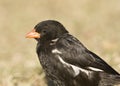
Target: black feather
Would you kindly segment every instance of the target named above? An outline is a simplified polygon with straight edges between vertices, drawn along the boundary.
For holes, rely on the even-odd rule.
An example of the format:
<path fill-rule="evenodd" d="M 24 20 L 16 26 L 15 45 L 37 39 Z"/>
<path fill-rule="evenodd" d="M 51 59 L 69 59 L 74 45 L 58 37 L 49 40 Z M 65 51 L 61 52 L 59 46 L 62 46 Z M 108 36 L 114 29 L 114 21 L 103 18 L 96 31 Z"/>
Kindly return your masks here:
<path fill-rule="evenodd" d="M 52 20 L 48 20 L 41 22 L 35 26 L 35 28 L 36 32 L 40 33 L 40 38 L 36 38 L 37 42 L 38 40 L 37 48 L 36 50 L 41 64 L 45 72 L 47 78 L 48 84 L 48 86 L 112 86 L 116 84 L 120 84 L 120 76 L 118 72 L 117 72 L 110 66 L 98 56 L 89 50 L 77 39 L 68 33 L 68 32 L 62 24 L 56 21 Z M 51 52 L 55 49 L 57 49 L 60 53 Z M 90 67 L 97 69 L 99 70 L 97 71 L 93 69 L 90 69 Z M 59 39 L 53 43 L 53 41 L 51 41 L 57 39 Z M 52 46 L 51 44 L 52 42 Z"/>

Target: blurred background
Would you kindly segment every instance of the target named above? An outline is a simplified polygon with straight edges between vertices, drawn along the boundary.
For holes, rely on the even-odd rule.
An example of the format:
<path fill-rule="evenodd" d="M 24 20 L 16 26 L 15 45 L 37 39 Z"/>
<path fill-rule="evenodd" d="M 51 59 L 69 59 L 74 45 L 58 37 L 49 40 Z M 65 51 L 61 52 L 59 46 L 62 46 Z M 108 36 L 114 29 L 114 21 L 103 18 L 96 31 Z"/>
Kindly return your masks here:
<path fill-rule="evenodd" d="M 36 41 L 33 39 L 25 39 L 25 34 L 31 30 L 38 22 L 49 19 L 56 20 L 57 20 L 63 24 L 71 34 L 78 38 L 86 47 L 100 56 L 116 70 L 120 73 L 120 19 L 120 0 L 0 0 L 0 54 L 0 86 L 46 86 L 45 82 L 44 77 L 45 76 L 41 67 L 35 51 L 36 45 Z"/>

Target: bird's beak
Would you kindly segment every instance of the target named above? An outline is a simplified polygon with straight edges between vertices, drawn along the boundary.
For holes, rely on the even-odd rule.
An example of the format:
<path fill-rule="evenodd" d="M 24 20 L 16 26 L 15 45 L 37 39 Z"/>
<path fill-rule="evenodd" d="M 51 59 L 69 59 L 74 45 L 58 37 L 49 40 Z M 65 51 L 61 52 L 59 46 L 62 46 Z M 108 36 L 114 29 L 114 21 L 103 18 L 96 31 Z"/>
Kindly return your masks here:
<path fill-rule="evenodd" d="M 39 33 L 34 30 L 36 29 L 33 29 L 33 30 L 26 34 L 26 38 L 40 38 L 40 34 Z"/>

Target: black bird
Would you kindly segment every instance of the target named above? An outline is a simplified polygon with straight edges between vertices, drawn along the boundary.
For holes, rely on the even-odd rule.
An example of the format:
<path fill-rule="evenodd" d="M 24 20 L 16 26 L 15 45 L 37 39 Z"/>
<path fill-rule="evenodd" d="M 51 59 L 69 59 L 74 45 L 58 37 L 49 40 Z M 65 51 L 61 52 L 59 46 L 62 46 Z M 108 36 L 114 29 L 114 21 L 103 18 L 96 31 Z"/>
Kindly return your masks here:
<path fill-rule="evenodd" d="M 35 38 L 37 41 L 37 47 L 36 51 L 39 58 L 41 64 L 45 72 L 47 80 L 48 80 L 48 86 L 113 86 L 117 84 L 120 84 L 120 74 L 117 72 L 110 66 L 97 55 L 86 48 L 78 39 L 71 35 L 69 33 L 62 24 L 57 21 L 53 20 L 47 20 L 39 23 L 35 26 L 33 30 L 26 35 L 27 38 Z"/>

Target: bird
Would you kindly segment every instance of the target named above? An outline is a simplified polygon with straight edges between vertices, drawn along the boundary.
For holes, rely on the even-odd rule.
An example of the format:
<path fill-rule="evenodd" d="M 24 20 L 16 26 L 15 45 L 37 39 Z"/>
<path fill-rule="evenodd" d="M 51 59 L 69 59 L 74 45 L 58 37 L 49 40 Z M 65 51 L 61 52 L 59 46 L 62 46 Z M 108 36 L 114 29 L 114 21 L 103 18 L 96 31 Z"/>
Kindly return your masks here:
<path fill-rule="evenodd" d="M 26 34 L 26 38 L 33 38 L 37 41 L 36 52 L 38 56 L 40 62 L 45 73 L 48 84 L 48 86 L 112 86 L 120 84 L 120 74 L 115 70 L 106 62 L 96 54 L 85 47 L 77 38 L 70 34 L 66 28 L 59 22 L 55 20 L 45 20 L 40 22 L 30 31 L 30 32 Z"/>

